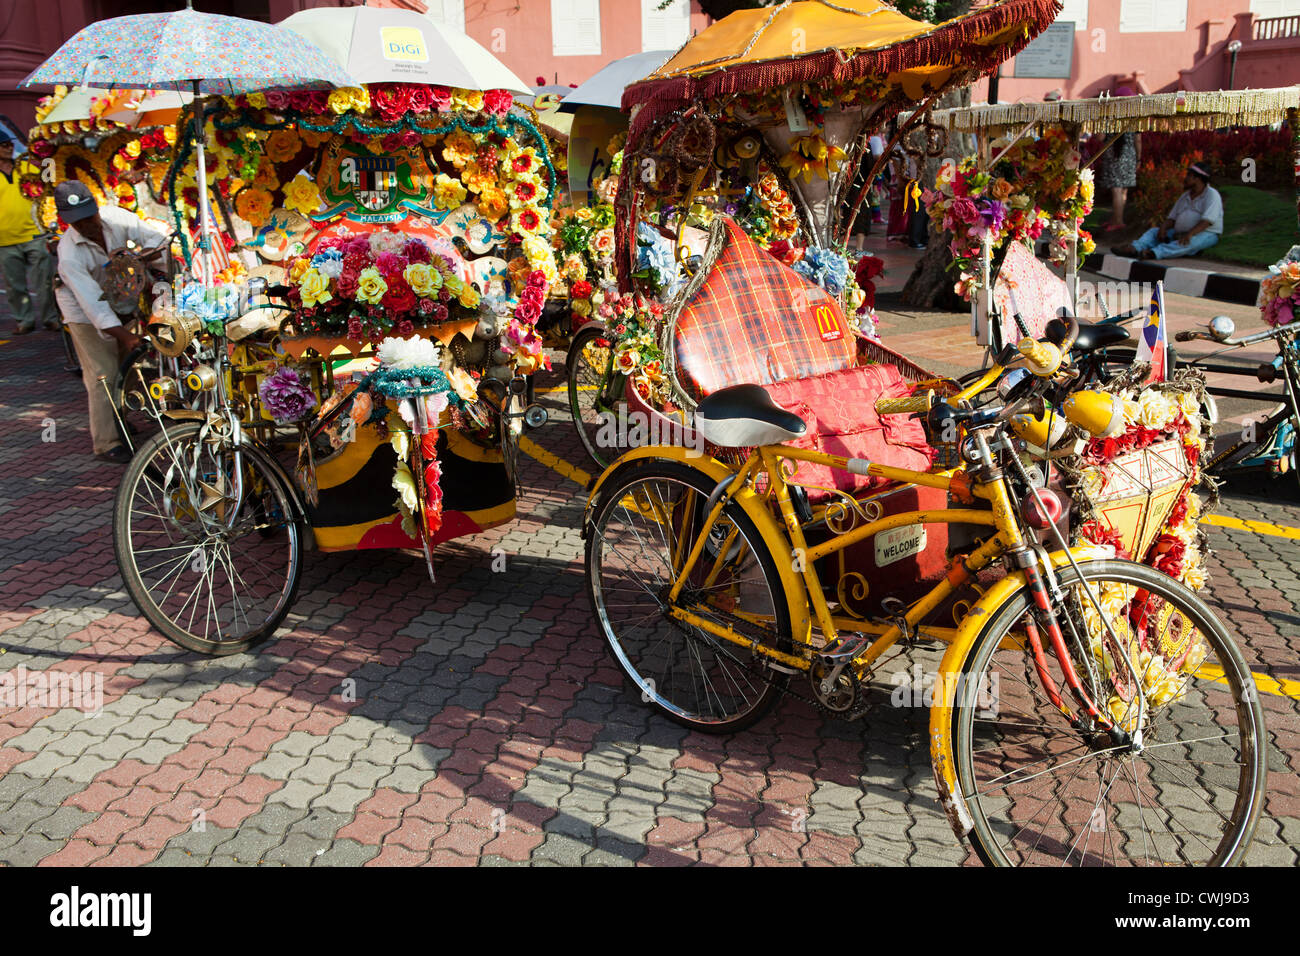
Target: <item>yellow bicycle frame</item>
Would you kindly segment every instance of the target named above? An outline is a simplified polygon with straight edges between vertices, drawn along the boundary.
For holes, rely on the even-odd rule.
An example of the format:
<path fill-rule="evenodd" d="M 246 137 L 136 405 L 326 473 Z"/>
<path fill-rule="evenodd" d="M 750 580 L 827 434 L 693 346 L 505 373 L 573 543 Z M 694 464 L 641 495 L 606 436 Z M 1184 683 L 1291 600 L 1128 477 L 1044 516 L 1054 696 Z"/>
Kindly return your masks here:
<path fill-rule="evenodd" d="M 728 482 L 697 532 L 668 596 L 674 602 L 703 552 L 708 535 L 729 500 L 739 506 L 756 527 L 763 544 L 773 555 L 801 556 L 803 560 L 775 561 L 795 641 L 810 644 L 815 623 L 826 646 L 835 643 L 841 629 L 873 635 L 874 640 L 852 663 L 860 676 L 905 634 L 897 623 L 885 625 L 832 615 L 814 562 L 884 531 L 915 524 L 940 523 L 985 526 L 996 532 L 962 560 L 954 562 L 945 578 L 905 612 L 907 629 L 923 637 L 947 641 L 929 720 L 932 764 L 940 802 L 957 834 L 964 838 L 973 824 L 955 774 L 952 740 L 952 720 L 959 675 L 984 624 L 1026 583 L 1022 572 L 1012 572 L 995 584 L 968 610 L 955 630 L 924 626 L 922 622 L 939 605 L 1007 551 L 1024 544 L 1005 483 L 972 484 L 958 471 L 922 472 L 779 445 L 757 447 L 738 469 L 692 449 L 678 446 L 645 446 L 628 451 L 597 479 L 588 496 L 587 515 L 606 479 L 626 464 L 651 459 L 680 462 L 700 471 L 715 486 Z M 868 522 L 817 546 L 808 547 L 781 465 L 782 461 L 804 461 L 858 474 L 946 490 L 989 503 L 987 508 L 953 508 L 899 513 Z M 669 611 L 675 618 L 789 667 L 808 671 L 811 660 L 767 646 L 674 604 Z M 957 401 L 974 395 L 994 383 L 1004 369 L 995 366 L 955 397 Z M 1095 548 L 1070 548 L 1076 561 L 1095 556 Z M 752 480 L 762 473 L 768 477 L 769 488 L 760 495 Z M 1050 556 L 1053 569 L 1069 563 L 1065 551 Z M 686 542 L 678 542 L 679 555 Z"/>

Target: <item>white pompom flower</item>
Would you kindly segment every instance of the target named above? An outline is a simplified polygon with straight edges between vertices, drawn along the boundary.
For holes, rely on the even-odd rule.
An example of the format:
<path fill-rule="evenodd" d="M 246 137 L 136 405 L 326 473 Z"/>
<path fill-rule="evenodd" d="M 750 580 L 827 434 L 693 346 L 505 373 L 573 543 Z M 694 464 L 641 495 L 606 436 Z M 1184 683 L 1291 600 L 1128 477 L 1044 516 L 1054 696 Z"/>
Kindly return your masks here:
<path fill-rule="evenodd" d="M 394 369 L 408 369 L 424 366 L 439 367 L 441 356 L 440 349 L 433 341 L 418 336 L 409 338 L 388 337 L 382 340 L 377 349 L 377 357 L 383 366 Z"/>

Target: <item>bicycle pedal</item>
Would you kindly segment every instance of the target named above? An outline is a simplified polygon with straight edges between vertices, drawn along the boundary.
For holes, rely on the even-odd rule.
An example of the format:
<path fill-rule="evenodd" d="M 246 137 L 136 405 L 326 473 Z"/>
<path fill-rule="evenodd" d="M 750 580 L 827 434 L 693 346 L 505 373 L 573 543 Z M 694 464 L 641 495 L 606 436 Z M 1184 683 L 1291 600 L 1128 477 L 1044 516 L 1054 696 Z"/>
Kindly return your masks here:
<path fill-rule="evenodd" d="M 816 658 L 819 662 L 832 666 L 854 658 L 871 643 L 868 635 L 855 632 L 848 635 L 842 636 L 833 644 L 829 645 L 817 652 Z"/>

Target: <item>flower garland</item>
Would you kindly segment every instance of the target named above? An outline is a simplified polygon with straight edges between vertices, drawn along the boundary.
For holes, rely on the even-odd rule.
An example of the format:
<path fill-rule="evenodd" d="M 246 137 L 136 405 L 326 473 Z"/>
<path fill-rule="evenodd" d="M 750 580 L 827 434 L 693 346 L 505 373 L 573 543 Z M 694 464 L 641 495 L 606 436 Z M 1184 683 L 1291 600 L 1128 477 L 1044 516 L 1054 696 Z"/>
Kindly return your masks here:
<path fill-rule="evenodd" d="M 1295 321 L 1295 310 L 1300 307 L 1300 246 L 1293 246 L 1285 257 L 1269 268 L 1269 275 L 1262 280 L 1258 302 L 1264 322 L 1273 327 L 1288 325 Z"/>
<path fill-rule="evenodd" d="M 1094 438 L 1085 445 L 1077 478 L 1077 486 L 1083 497 L 1089 500 L 1106 486 L 1106 468 L 1118 456 L 1175 438 L 1180 442 L 1189 470 L 1189 481 L 1143 560 L 1194 590 L 1201 590 L 1207 580 L 1201 547 L 1198 543 L 1197 520 L 1202 512 L 1201 502 L 1192 490 L 1201 480 L 1200 458 L 1206 446 L 1208 428 L 1201 413 L 1197 383 L 1186 377 L 1181 382 L 1142 387 L 1119 387 L 1115 392 L 1123 399 L 1126 426 L 1123 432 L 1111 438 Z M 1117 546 L 1117 542 L 1095 518 L 1080 525 L 1080 541 Z"/>
<path fill-rule="evenodd" d="M 558 281 L 550 288 L 551 294 L 568 292 L 571 314 L 584 322 L 617 286 L 614 252 L 613 230 L 615 219 L 614 205 L 623 155 L 621 149 L 616 149 L 607 176 L 596 182 L 592 191 L 595 201 L 583 207 L 555 207 L 552 213 L 551 231 L 553 251 L 558 271 Z M 622 137 L 616 137 L 609 147 L 617 146 Z"/>
<path fill-rule="evenodd" d="M 659 343 L 663 324 L 664 308 L 660 303 L 649 301 L 640 296 L 625 295 L 606 302 L 599 307 L 599 313 L 614 340 L 612 345 L 594 341 L 589 347 L 595 349 L 614 348 L 614 366 L 628 378 L 641 397 L 657 407 L 663 407 L 669 399 L 669 387 L 664 371 L 664 355 Z M 604 359 L 603 355 L 587 355 L 587 359 L 594 363 Z"/>
<path fill-rule="evenodd" d="M 370 88 L 258 93 L 224 99 L 225 107 L 214 112 L 207 125 L 209 146 L 225 174 L 217 179 L 225 197 L 260 219 L 277 205 L 313 213 L 321 207 L 309 175 L 301 174 L 283 186 L 280 167 L 306 163 L 330 137 L 343 136 L 379 155 L 405 147 L 423 146 L 450 164 L 442 178 L 436 178 L 432 199 L 444 209 L 462 193 L 475 192 L 480 214 L 494 223 L 508 216 L 516 239 L 547 238 L 556 174 L 542 134 L 528 117 L 510 112 L 510 96 L 502 91 L 478 92 L 409 84 L 379 84 Z M 186 166 L 194 146 L 189 136 L 179 141 L 162 186 L 171 195 L 190 190 L 184 202 L 172 209 L 176 225 L 181 230 L 184 214 L 194 219 L 197 194 Z M 555 273 L 547 244 L 526 253 L 536 268 Z M 182 234 L 182 253 L 189 259 L 188 243 Z M 258 189 L 240 202 L 240 191 Z M 541 146 L 522 146 L 528 140 Z"/>
<path fill-rule="evenodd" d="M 535 328 L 545 303 L 548 280 L 543 270 L 533 270 L 527 278 L 516 308 L 505 330 L 504 337 L 514 348 L 514 361 L 518 370 L 525 374 L 544 368 L 549 369 L 549 359 L 543 351 L 543 343 Z"/>
<path fill-rule="evenodd" d="M 478 291 L 457 276 L 452 262 L 433 253 L 421 238 L 404 235 L 394 229 L 353 236 L 335 236 L 321 240 L 314 255 L 296 257 L 288 262 L 288 302 L 295 312 L 295 325 L 306 334 L 345 335 L 355 341 L 380 341 L 391 331 L 402 337 L 413 335 L 417 320 L 422 326 L 447 321 L 456 306 L 473 313 L 481 301 Z"/>
<path fill-rule="evenodd" d="M 1078 226 L 1092 209 L 1095 188 L 1091 169 L 1081 169 L 1082 156 L 1064 131 L 1053 127 L 1037 140 L 1021 139 L 1011 146 L 991 170 L 980 169 L 976 157 L 969 155 L 956 164 L 949 162 L 940 167 L 933 190 L 927 189 L 922 195 L 935 231 L 952 233 L 950 248 L 959 277 L 955 290 L 969 300 L 979 283 L 979 263 L 985 239 L 994 250 L 1008 241 L 1037 239 L 1050 227 L 1078 230 L 1080 254 L 1087 255 L 1096 248 L 1090 235 Z M 1063 247 L 1057 243 L 1052 254 L 1063 255 Z"/>
<path fill-rule="evenodd" d="M 1076 532 L 1076 543 L 1110 547 L 1119 557 L 1129 558 L 1116 531 L 1097 517 L 1089 499 L 1106 487 L 1106 467 L 1118 456 L 1172 439 L 1179 441 L 1189 469 L 1188 481 L 1141 560 L 1194 590 L 1203 590 L 1209 578 L 1204 563 L 1207 542 L 1198 525 L 1206 507 L 1194 489 L 1203 479 L 1199 461 L 1210 436 L 1200 405 L 1204 382 L 1193 373 L 1183 373 L 1174 381 L 1142 387 L 1121 381 L 1111 390 L 1123 400 L 1126 428 L 1115 437 L 1090 439 L 1085 446 L 1071 487 L 1077 500 L 1082 501 L 1084 518 Z M 1178 698 L 1186 682 L 1181 676 L 1194 672 L 1205 656 L 1205 646 L 1194 629 L 1183 639 L 1171 640 L 1156 627 L 1160 609 L 1139 592 L 1112 585 L 1100 596 L 1110 615 L 1121 626 L 1119 632 L 1140 672 L 1148 702 L 1158 707 Z M 1123 679 L 1128 667 L 1115 665 L 1116 649 L 1100 620 L 1089 620 L 1089 638 L 1094 656 L 1112 679 L 1114 690 L 1106 705 L 1111 716 L 1131 730 L 1137 711 L 1132 705 L 1132 681 Z M 1085 617 L 1096 616 L 1085 606 Z"/>

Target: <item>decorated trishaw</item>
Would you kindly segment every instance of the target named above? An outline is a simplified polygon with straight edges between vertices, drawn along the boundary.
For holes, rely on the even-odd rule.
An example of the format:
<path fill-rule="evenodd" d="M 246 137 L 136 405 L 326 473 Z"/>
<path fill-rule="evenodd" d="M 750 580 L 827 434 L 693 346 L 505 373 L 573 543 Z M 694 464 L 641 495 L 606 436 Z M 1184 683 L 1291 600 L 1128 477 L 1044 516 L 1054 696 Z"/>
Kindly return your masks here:
<path fill-rule="evenodd" d="M 632 117 L 616 202 L 621 297 L 604 308 L 611 347 L 598 403 L 642 428 L 591 491 L 584 527 L 589 593 L 604 642 L 643 702 L 692 729 L 720 734 L 749 727 L 785 693 L 844 719 L 863 717 L 894 653 L 919 642 L 940 648 L 929 723 L 938 797 L 954 827 L 986 862 L 1233 862 L 1248 842 L 1263 785 L 1258 715 L 1237 711 L 1220 759 L 1243 769 L 1230 825 L 1193 849 L 1134 819 L 1148 785 L 1181 786 L 1132 736 L 1174 748 L 1193 714 L 1222 711 L 1213 683 L 1226 672 L 1248 682 L 1231 641 L 1190 590 L 1204 584 L 1194 487 L 1205 436 L 1193 381 L 1149 383 L 1146 365 L 1104 389 L 1082 389 L 1073 363 L 1095 340 L 1067 313 L 1053 342 L 1055 309 L 1027 318 L 1011 305 L 1004 314 L 1018 334 L 965 383 L 938 378 L 882 344 L 844 243 L 875 168 L 860 178 L 868 132 L 899 119 L 883 157 L 914 128 L 938 156 L 943 134 L 926 116 L 936 96 L 993 68 L 1051 22 L 1056 4 L 1000 2 L 937 26 L 915 23 L 881 4 L 798 2 L 736 13 L 697 35 L 660 70 L 625 93 Z M 1076 225 L 1088 204 L 1076 161 L 1071 194 L 1064 174 L 1050 214 Z M 1137 792 L 1111 793 L 1119 752 L 1133 756 Z M 1063 174 L 1071 165 L 1050 140 L 1032 160 Z M 1090 827 L 1124 833 L 1119 844 L 1090 848 L 1084 839 Z M 996 230 L 989 209 L 977 209 L 962 237 Z M 1032 202 L 1017 219 L 1040 218 Z"/>
<path fill-rule="evenodd" d="M 342 8 L 307 11 L 288 24 L 304 36 L 337 29 L 338 17 L 355 19 L 354 39 L 397 23 L 419 32 L 420 42 L 460 52 L 434 65 L 481 88 L 418 82 L 399 63 L 398 78 L 358 83 L 308 42 L 284 30 L 186 11 L 161 17 L 202 38 L 191 78 L 240 62 L 240 53 L 205 62 L 202 53 L 243 40 L 278 46 L 237 82 L 193 79 L 195 99 L 180 118 L 160 183 L 184 268 L 172 284 L 156 286 L 145 330 L 154 348 L 180 362 L 178 374 L 159 374 L 149 384 L 149 411 L 161 427 L 138 446 L 117 493 L 114 527 L 115 548 L 127 589 L 149 621 L 174 642 L 205 653 L 229 655 L 270 638 L 294 602 L 306 546 L 328 551 L 395 547 L 423 551 L 431 577 L 437 544 L 499 526 L 515 517 L 515 453 L 522 428 L 545 422 L 545 412 L 529 403 L 528 376 L 547 363 L 536 326 L 557 271 L 549 230 L 556 173 L 535 112 L 512 99 L 523 84 L 476 43 L 404 11 Z M 109 59 L 97 79 L 118 66 L 85 37 L 106 26 L 99 24 L 69 41 L 51 62 Z"/>

